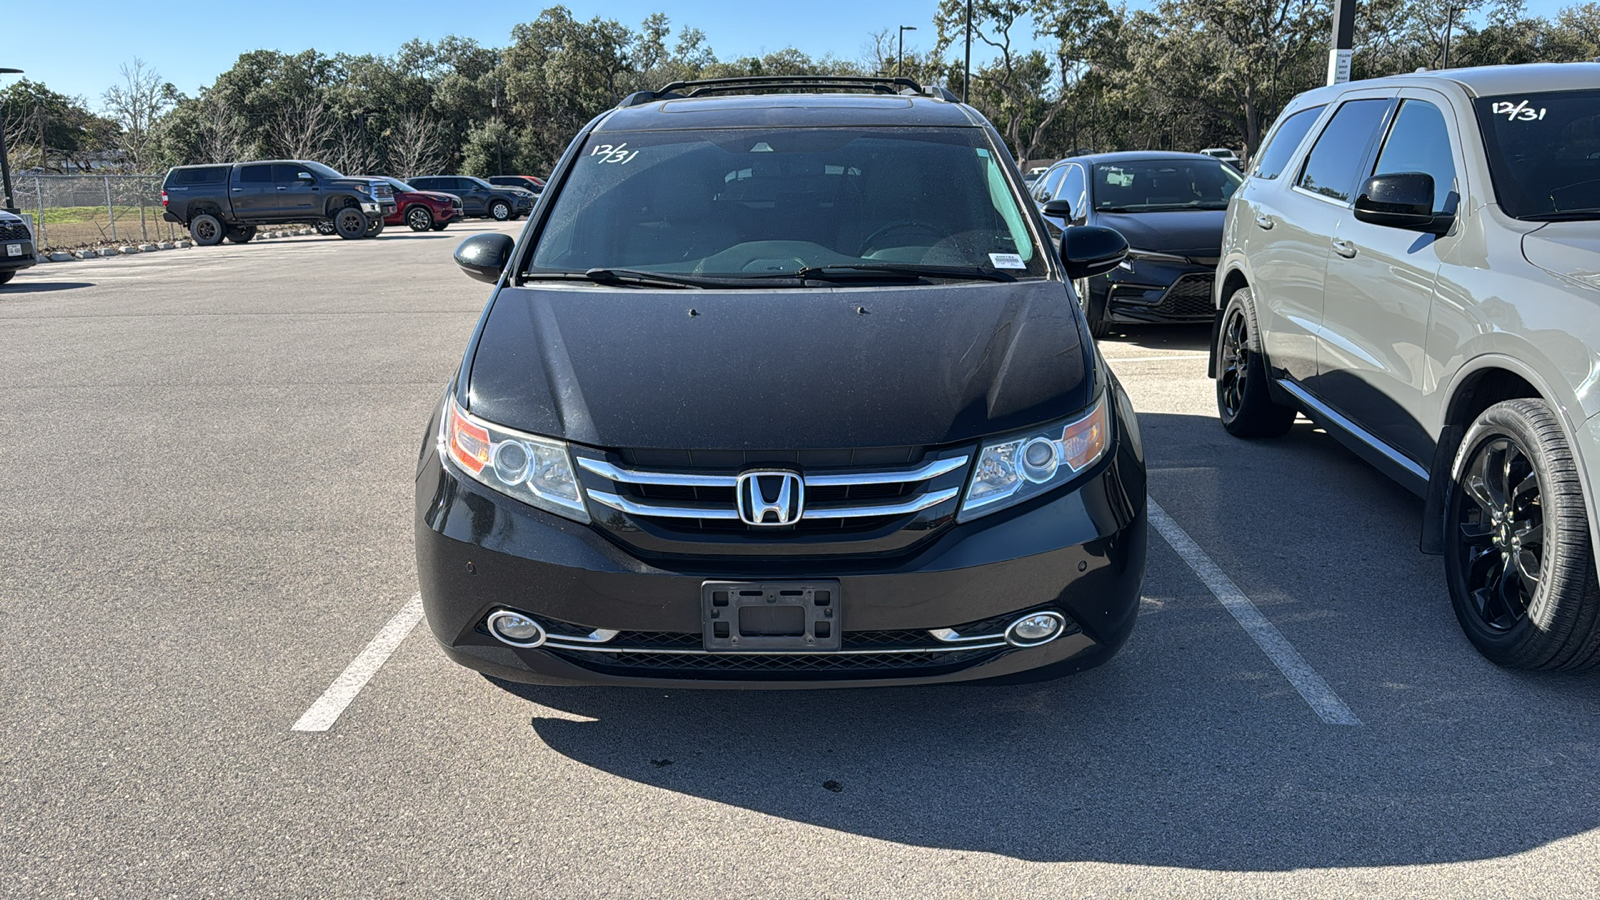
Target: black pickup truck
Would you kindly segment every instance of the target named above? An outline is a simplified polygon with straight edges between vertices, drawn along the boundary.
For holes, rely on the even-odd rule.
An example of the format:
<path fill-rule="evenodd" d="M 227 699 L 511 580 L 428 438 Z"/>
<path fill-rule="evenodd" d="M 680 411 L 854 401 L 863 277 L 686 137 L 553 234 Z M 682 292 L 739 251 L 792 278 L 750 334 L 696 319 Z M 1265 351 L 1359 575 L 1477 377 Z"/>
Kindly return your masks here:
<path fill-rule="evenodd" d="M 162 188 L 163 219 L 185 225 L 198 245 L 211 246 L 225 239 L 242 244 L 253 238 L 259 225 L 332 223 L 334 232 L 346 240 L 372 236 L 383 230 L 383 218 L 396 210 L 392 188 L 384 181 L 347 177 L 318 162 L 275 160 L 228 164 L 184 166 L 170 168 Z"/>

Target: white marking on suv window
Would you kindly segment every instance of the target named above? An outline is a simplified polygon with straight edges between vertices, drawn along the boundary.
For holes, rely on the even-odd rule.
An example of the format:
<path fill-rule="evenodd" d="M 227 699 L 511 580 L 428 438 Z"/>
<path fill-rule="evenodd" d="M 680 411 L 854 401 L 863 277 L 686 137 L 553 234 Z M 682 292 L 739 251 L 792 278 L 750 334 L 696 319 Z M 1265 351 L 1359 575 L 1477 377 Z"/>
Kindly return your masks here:
<path fill-rule="evenodd" d="M 1491 110 L 1493 114 L 1507 116 L 1508 121 L 1517 122 L 1539 121 L 1545 117 L 1546 109 L 1542 107 L 1535 109 L 1530 106 L 1530 101 L 1525 99 L 1515 103 L 1508 101 L 1500 101 L 1493 104 Z"/>
<path fill-rule="evenodd" d="M 632 161 L 640 151 L 636 150 L 630 152 L 626 149 L 628 145 L 624 143 L 617 145 L 604 144 L 595 146 L 591 153 L 592 157 L 597 156 L 601 158 L 597 161 L 601 164 L 611 163 L 616 164 L 626 164 Z"/>

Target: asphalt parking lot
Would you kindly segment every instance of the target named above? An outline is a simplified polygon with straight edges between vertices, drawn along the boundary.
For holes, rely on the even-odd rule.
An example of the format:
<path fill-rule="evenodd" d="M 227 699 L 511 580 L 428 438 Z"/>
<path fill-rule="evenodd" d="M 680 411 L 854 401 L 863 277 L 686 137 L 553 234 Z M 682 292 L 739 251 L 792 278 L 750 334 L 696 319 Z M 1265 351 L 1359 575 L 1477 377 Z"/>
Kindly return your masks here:
<path fill-rule="evenodd" d="M 1416 551 L 1420 503 L 1304 420 L 1282 441 L 1240 443 L 1216 423 L 1202 330 L 1134 328 L 1101 345 L 1139 407 L 1157 513 L 1140 622 L 1126 650 L 1106 666 L 1067 680 L 1033 686 L 759 693 L 508 687 L 447 662 L 413 613 L 412 480 L 421 432 L 489 291 L 458 273 L 449 253 L 464 236 L 502 226 L 474 224 L 354 243 L 315 237 L 35 267 L 0 292 L 0 894 L 11 896 L 1064 896 L 1593 896 L 1600 881 L 1600 676 L 1531 675 L 1498 670 L 1474 653 L 1453 620 L 1438 559 Z"/>

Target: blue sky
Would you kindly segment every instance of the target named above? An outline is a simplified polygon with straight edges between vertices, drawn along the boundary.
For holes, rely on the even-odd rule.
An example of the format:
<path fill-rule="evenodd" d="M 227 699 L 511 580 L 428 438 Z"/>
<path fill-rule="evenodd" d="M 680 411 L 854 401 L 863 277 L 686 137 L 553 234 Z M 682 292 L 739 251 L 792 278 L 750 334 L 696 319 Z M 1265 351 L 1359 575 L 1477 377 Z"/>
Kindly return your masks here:
<path fill-rule="evenodd" d="M 80 11 L 63 20 L 61 4 L 7 2 L 4 37 L 0 41 L 0 66 L 25 69 L 27 76 L 67 95 L 83 95 L 96 107 L 104 90 L 118 80 L 118 66 L 139 56 L 185 93 L 192 94 L 230 67 L 240 53 L 257 49 L 388 54 L 409 38 L 437 39 L 451 33 L 474 38 L 487 45 L 505 45 L 513 23 L 534 19 L 546 3 L 475 0 L 454 6 L 458 14 L 442 14 L 439 0 L 391 0 L 386 3 L 290 0 L 239 5 L 216 1 L 166 0 L 158 4 L 106 15 Z M 721 58 L 760 54 L 793 45 L 810 54 L 858 58 L 871 31 L 915 24 L 919 30 L 906 35 L 908 49 L 931 47 L 937 0 L 809 0 L 797 3 L 765 3 L 749 0 L 609 0 L 605 3 L 575 0 L 566 4 L 578 18 L 611 17 L 633 28 L 652 12 L 667 11 L 675 27 L 698 26 Z M 1530 13 L 1549 16 L 1569 4 L 1569 0 L 1527 0 Z"/>

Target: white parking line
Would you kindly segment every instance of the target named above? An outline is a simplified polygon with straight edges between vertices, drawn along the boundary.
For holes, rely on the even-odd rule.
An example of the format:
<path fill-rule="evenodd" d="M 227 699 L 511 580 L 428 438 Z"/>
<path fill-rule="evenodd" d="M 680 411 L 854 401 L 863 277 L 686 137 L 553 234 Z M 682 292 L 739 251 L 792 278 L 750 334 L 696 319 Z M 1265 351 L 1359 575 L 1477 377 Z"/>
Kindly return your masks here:
<path fill-rule="evenodd" d="M 1362 723 L 1280 632 L 1199 546 L 1165 511 L 1154 499 L 1148 499 L 1148 506 L 1151 522 L 1166 541 L 1179 555 L 1282 673 L 1324 723 L 1359 727 Z"/>
<path fill-rule="evenodd" d="M 309 732 L 321 732 L 329 729 L 422 618 L 421 598 L 418 592 L 400 609 L 344 671 L 292 726 L 292 731 Z"/>

